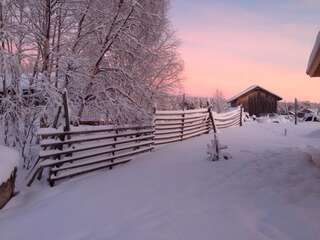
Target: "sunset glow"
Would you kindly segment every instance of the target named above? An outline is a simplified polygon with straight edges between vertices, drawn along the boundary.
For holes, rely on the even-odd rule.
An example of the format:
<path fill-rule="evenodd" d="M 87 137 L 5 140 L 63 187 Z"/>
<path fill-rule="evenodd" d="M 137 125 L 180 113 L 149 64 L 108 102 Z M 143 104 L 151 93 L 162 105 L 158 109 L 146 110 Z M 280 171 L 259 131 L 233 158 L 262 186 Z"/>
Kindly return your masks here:
<path fill-rule="evenodd" d="M 255 1 L 222 1 L 191 1 L 175 0 L 172 6 L 171 17 L 175 28 L 182 42 L 181 49 L 181 55 L 185 62 L 184 85 L 184 90 L 187 94 L 201 96 L 211 96 L 217 88 L 223 90 L 224 96 L 228 98 L 251 85 L 258 84 L 282 96 L 285 101 L 292 101 L 295 96 L 301 100 L 320 101 L 320 79 L 311 79 L 305 74 L 307 62 L 320 24 L 320 1 L 302 0 L 282 1 Z"/>

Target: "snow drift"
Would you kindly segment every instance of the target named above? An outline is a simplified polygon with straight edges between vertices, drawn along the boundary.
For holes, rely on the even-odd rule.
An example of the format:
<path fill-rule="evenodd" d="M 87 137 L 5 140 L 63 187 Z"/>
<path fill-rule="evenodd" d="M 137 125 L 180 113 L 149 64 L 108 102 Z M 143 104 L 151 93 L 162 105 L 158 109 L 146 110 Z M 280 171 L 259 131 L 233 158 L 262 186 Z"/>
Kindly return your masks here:
<path fill-rule="evenodd" d="M 3 146 L 0 145 L 0 156 L 1 154 L 0 163 L 0 185 L 5 182 L 9 179 L 11 175 L 14 170 L 14 168 L 18 166 L 19 158 L 19 153 L 16 151 L 10 148 Z"/>

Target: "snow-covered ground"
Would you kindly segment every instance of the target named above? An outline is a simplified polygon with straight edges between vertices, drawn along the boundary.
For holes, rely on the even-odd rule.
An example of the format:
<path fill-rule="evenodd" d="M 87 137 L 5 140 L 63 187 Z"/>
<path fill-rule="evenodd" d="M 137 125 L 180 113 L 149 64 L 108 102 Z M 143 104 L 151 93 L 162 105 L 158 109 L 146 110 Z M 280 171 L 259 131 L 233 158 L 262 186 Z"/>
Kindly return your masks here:
<path fill-rule="evenodd" d="M 7 240 L 15 239 L 78 240 L 136 239 L 169 240 L 175 239 L 261 240 L 275 239 L 284 240 L 318 240 L 320 235 L 320 170 L 311 161 L 312 157 L 317 160 L 318 152 L 316 147 L 320 145 L 320 123 L 305 123 L 295 126 L 290 123 L 263 123 L 251 122 L 240 128 L 225 129 L 219 133 L 220 142 L 229 146 L 228 151 L 233 159 L 214 162 L 207 161 L 206 149 L 212 134 L 205 135 L 185 141 L 158 147 L 154 152 L 141 155 L 128 164 L 109 171 L 102 171 L 62 182 L 53 188 L 48 187 L 45 183 L 36 185 L 29 189 L 21 189 L 21 193 L 10 202 L 0 213 L 0 239 Z M 310 148 L 314 152 L 309 155 Z"/>

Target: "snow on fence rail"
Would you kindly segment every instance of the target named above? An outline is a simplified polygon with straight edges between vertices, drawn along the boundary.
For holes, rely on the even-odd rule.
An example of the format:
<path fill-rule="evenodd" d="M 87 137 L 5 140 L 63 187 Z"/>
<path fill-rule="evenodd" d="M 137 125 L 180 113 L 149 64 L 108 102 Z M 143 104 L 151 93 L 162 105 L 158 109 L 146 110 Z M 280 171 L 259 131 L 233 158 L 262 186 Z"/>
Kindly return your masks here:
<path fill-rule="evenodd" d="M 154 119 L 155 133 L 155 138 L 154 140 L 156 145 L 179 141 L 183 140 L 209 132 L 211 128 L 212 124 L 210 117 L 210 109 L 195 109 L 197 110 L 173 111 L 155 111 Z"/>
<path fill-rule="evenodd" d="M 46 128 L 40 130 L 38 134 L 41 150 L 37 161 L 28 176 L 27 185 L 30 186 L 36 178 L 41 179 L 44 171 L 46 171 L 48 178 L 48 182 L 52 186 L 59 180 L 94 171 L 104 168 L 111 168 L 117 165 L 129 162 L 132 156 L 141 153 L 152 150 L 156 145 L 179 141 L 207 133 L 213 128 L 214 133 L 218 129 L 242 125 L 242 108 L 238 108 L 230 112 L 218 114 L 212 111 L 210 107 L 205 109 L 201 109 L 177 111 L 155 111 L 153 125 L 143 126 L 109 127 L 103 127 L 99 126 L 86 128 L 79 127 L 77 131 L 72 129 L 67 131 Z"/>
<path fill-rule="evenodd" d="M 190 110 L 180 111 L 155 111 L 154 119 L 155 133 L 155 138 L 154 140 L 156 145 L 179 141 L 207 133 L 212 129 L 216 132 L 217 128 L 218 129 L 226 128 L 238 125 L 242 125 L 242 108 L 240 107 L 232 111 L 225 113 L 221 113 L 219 114 L 212 111 L 211 108 Z"/>
<path fill-rule="evenodd" d="M 235 126 L 242 126 L 243 116 L 243 111 L 242 107 L 239 107 L 234 110 L 226 113 L 215 113 L 213 112 L 214 123 L 217 129 L 221 129 L 230 127 Z"/>

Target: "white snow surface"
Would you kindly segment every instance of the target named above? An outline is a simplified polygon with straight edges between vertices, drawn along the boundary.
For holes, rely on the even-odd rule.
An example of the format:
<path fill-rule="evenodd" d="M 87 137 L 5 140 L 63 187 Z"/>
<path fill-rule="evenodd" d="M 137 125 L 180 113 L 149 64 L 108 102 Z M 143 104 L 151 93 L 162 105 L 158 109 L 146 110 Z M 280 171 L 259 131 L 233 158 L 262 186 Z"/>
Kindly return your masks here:
<path fill-rule="evenodd" d="M 14 168 L 18 166 L 19 158 L 19 153 L 16 151 L 10 148 L 0 145 L 0 185 L 4 182 L 6 182 L 10 177 L 14 169 Z"/>
<path fill-rule="evenodd" d="M 319 53 L 320 47 L 320 32 L 318 32 L 315 43 L 312 50 L 308 61 L 307 68 L 306 72 L 309 73 L 311 72 L 312 65 L 316 58 L 318 53 Z"/>
<path fill-rule="evenodd" d="M 101 171 L 59 183 L 52 189 L 45 182 L 36 184 L 30 189 L 20 189 L 21 193 L 10 202 L 0 213 L 0 238 L 6 240 L 24 239 L 69 240 L 147 239 L 158 240 L 170 240 L 174 239 L 189 240 L 199 239 L 242 240 L 318 240 L 320 235 L 320 170 L 312 162 L 312 154 L 317 157 L 317 151 L 310 153 L 310 148 L 317 149 L 320 145 L 320 123 L 304 123 L 297 126 L 290 123 L 249 122 L 244 127 L 225 129 L 218 133 L 220 142 L 228 146 L 228 150 L 233 159 L 214 162 L 207 160 L 206 148 L 213 135 L 208 134 L 185 141 L 161 146 L 152 152 L 138 156 L 128 164 L 113 169 Z"/>

